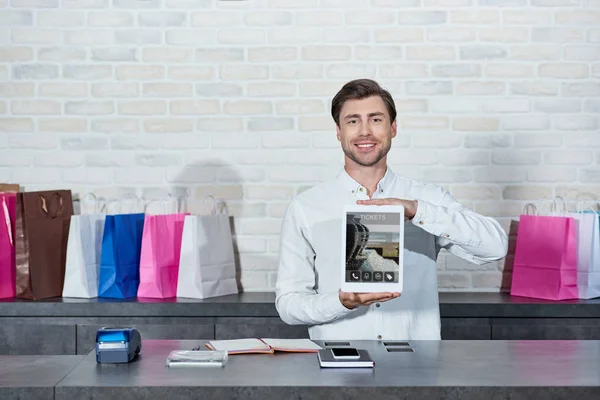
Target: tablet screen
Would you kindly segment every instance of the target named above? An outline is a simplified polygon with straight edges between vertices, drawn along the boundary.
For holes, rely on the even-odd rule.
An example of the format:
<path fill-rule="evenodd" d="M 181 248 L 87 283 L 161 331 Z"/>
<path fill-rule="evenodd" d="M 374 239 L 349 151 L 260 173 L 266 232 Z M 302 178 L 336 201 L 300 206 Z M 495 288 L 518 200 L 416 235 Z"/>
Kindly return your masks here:
<path fill-rule="evenodd" d="M 346 269 L 345 278 L 346 282 L 363 283 L 397 283 L 399 278 L 400 234 L 402 213 L 365 211 L 363 212 L 346 212 Z"/>

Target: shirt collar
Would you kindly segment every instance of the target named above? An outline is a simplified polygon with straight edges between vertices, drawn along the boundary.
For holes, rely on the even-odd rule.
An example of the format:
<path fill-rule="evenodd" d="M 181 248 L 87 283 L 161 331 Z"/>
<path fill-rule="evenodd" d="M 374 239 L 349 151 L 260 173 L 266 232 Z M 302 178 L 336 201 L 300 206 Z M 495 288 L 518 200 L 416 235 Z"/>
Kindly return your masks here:
<path fill-rule="evenodd" d="M 346 190 L 353 195 L 357 195 L 361 192 L 361 188 L 366 195 L 366 189 L 359 183 L 350 176 L 344 168 L 342 168 L 338 176 L 338 179 L 342 184 L 345 190 Z M 377 186 L 377 191 L 380 195 L 388 192 L 394 179 L 394 174 L 388 165 L 386 172 L 384 176 L 379 182 Z"/>

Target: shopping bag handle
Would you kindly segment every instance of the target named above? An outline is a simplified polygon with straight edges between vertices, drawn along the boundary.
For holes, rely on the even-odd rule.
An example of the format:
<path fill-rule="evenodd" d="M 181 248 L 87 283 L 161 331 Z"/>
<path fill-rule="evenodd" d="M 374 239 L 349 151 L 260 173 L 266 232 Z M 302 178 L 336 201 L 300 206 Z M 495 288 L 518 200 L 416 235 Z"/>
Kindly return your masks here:
<path fill-rule="evenodd" d="M 14 241 L 12 233 L 12 225 L 9 212 L 8 207 L 6 200 L 6 197 L 2 196 L 2 205 L 7 231 L 11 246 L 15 247 L 14 246 Z"/>
<path fill-rule="evenodd" d="M 162 213 L 166 215 L 168 213 L 165 207 L 165 201 L 169 201 L 168 200 L 164 200 L 154 199 L 156 200 L 152 200 L 146 204 L 144 208 L 144 212 L 147 213 L 150 206 L 155 203 L 162 203 Z M 175 205 L 176 205 L 174 213 L 176 214 L 180 213 L 180 208 L 179 199 L 175 197 Z M 168 193 L 169 200 L 173 200 L 174 198 L 171 193 Z"/>
<path fill-rule="evenodd" d="M 538 211 L 536 206 L 532 203 L 526 203 L 523 209 L 523 215 L 538 215 Z M 530 214 L 528 210 L 533 209 L 533 213 Z"/>
<path fill-rule="evenodd" d="M 87 192 L 82 198 L 73 200 L 75 202 L 79 202 L 81 206 L 82 205 L 87 197 L 90 196 L 93 198 L 94 202 L 94 213 L 100 213 L 104 212 L 107 206 L 104 202 L 99 208 L 98 200 L 96 196 L 91 192 Z"/>
<path fill-rule="evenodd" d="M 61 195 L 57 192 L 55 192 L 53 196 L 58 197 L 58 206 L 54 213 L 50 214 L 50 210 L 48 208 L 47 200 L 45 196 L 40 194 L 39 196 L 41 203 L 41 208 L 47 216 L 48 216 L 53 219 L 60 215 L 61 215 L 64 210 L 63 199 Z"/>

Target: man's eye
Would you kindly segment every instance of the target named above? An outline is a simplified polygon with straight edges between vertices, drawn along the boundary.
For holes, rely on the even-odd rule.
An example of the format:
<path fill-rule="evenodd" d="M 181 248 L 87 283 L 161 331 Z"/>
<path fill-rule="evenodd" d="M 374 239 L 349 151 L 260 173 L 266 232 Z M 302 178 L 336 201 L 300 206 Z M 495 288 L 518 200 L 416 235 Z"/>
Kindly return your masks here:
<path fill-rule="evenodd" d="M 348 121 L 350 124 L 358 122 L 354 119 L 352 119 Z"/>

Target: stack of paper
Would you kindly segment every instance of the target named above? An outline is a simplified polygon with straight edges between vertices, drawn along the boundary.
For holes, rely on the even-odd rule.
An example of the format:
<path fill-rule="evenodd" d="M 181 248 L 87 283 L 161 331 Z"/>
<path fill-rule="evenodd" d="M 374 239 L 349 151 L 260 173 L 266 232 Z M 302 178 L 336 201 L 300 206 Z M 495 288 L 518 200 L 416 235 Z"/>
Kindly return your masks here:
<path fill-rule="evenodd" d="M 295 339 L 249 338 L 247 339 L 221 340 L 210 341 L 205 346 L 213 350 L 225 350 L 230 354 L 261 353 L 271 354 L 276 351 L 289 352 L 317 352 L 322 348 L 308 339 Z"/>

